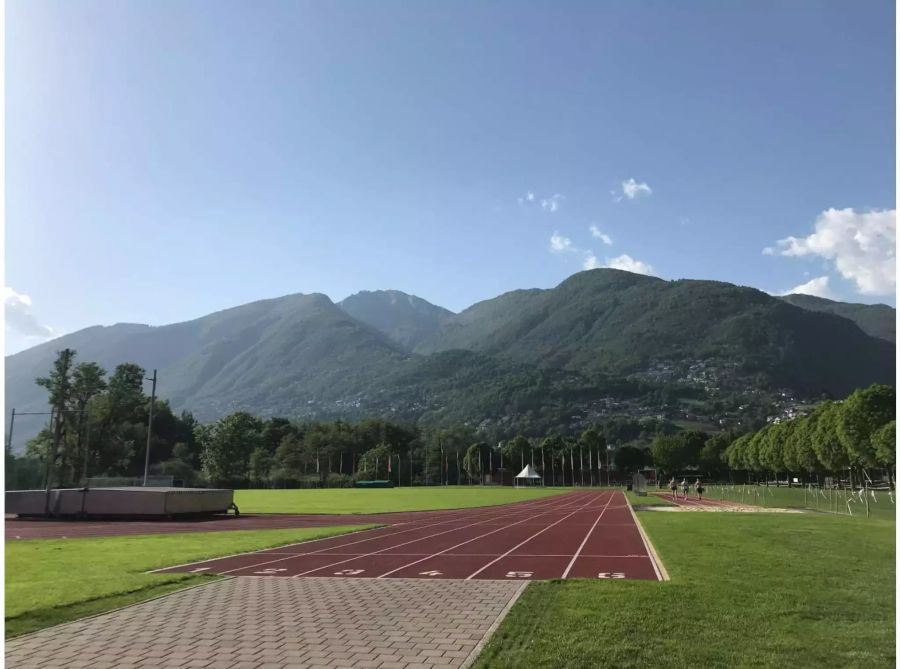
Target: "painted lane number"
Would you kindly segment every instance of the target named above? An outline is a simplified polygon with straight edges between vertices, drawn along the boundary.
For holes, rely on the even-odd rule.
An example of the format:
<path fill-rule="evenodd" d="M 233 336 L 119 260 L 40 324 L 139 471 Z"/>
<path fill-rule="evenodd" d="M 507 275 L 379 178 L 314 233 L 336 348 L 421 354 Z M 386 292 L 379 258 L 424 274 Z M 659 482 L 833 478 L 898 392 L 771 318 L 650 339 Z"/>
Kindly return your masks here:
<path fill-rule="evenodd" d="M 600 579 L 625 579 L 625 574 L 620 572 L 600 572 L 597 577 Z"/>
<path fill-rule="evenodd" d="M 334 573 L 335 575 L 354 576 L 362 573 L 366 570 L 362 569 L 346 569 Z"/>
<path fill-rule="evenodd" d="M 254 572 L 254 574 L 263 575 L 275 575 L 280 572 L 286 571 L 286 568 L 268 568 L 261 571 Z"/>
<path fill-rule="evenodd" d="M 506 574 L 506 578 L 530 578 L 534 573 L 530 571 L 511 571 Z"/>
<path fill-rule="evenodd" d="M 420 572 L 419 576 L 420 575 L 429 576 L 437 576 L 442 575 L 442 572 L 434 570 L 430 571 Z"/>

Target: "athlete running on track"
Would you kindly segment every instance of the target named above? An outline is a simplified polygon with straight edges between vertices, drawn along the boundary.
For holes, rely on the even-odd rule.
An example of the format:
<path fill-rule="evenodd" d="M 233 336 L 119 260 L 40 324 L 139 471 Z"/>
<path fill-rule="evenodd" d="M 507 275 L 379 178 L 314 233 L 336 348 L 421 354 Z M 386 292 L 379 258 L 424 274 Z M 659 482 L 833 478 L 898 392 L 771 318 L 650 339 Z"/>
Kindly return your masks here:
<path fill-rule="evenodd" d="M 702 495 L 704 491 L 704 488 L 699 478 L 698 478 L 695 483 L 695 489 L 697 493 L 699 501 L 700 500 L 702 500 Z"/>
<path fill-rule="evenodd" d="M 683 498 L 687 499 L 690 486 L 689 485 L 686 478 L 684 478 L 681 483 L 681 485 L 683 493 Z"/>
<path fill-rule="evenodd" d="M 677 498 L 677 483 L 675 477 L 672 477 L 670 481 L 669 486 L 673 498 Z"/>

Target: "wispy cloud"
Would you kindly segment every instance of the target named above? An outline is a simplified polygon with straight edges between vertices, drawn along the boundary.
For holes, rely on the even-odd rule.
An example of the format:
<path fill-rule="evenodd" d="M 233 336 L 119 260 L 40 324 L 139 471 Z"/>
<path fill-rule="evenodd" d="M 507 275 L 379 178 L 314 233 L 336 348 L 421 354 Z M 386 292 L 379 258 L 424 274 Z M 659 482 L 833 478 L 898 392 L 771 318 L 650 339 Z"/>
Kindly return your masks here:
<path fill-rule="evenodd" d="M 554 253 L 581 256 L 582 260 L 582 269 L 587 270 L 601 268 L 613 268 L 643 274 L 654 274 L 655 270 L 650 264 L 637 260 L 625 254 L 612 258 L 607 258 L 601 262 L 592 249 L 584 249 L 577 246 L 568 238 L 554 232 L 550 239 L 549 250 Z"/>
<path fill-rule="evenodd" d="M 532 191 L 528 191 L 525 195 L 517 198 L 517 202 L 519 206 L 524 208 L 533 207 L 539 207 L 544 211 L 551 213 L 557 212 L 562 206 L 565 199 L 565 195 L 557 193 L 546 197 L 539 197 Z"/>
<path fill-rule="evenodd" d="M 779 295 L 802 294 L 809 295 L 829 299 L 834 299 L 834 295 L 829 286 L 829 278 L 827 275 L 814 278 L 807 282 L 794 287 L 779 294 Z"/>
<path fill-rule="evenodd" d="M 651 275 L 655 274 L 655 270 L 650 264 L 637 260 L 626 254 L 623 254 L 611 259 L 607 259 L 603 267 L 617 269 L 640 274 Z"/>
<path fill-rule="evenodd" d="M 894 293 L 896 289 L 896 210 L 876 210 L 865 212 L 857 212 L 851 208 L 838 210 L 833 208 L 822 212 L 816 219 L 814 232 L 806 237 L 788 237 L 777 241 L 774 247 L 763 248 L 763 254 L 790 257 L 818 257 L 827 260 L 846 279 L 854 282 L 858 293 L 868 295 L 884 295 Z"/>
<path fill-rule="evenodd" d="M 32 300 L 29 295 L 18 292 L 7 285 L 4 289 L 4 296 L 6 327 L 10 331 L 27 338 L 42 341 L 61 335 L 52 328 L 41 323 L 31 310 Z"/>
<path fill-rule="evenodd" d="M 592 237 L 599 239 L 606 245 L 612 245 L 613 243 L 612 239 L 608 235 L 604 233 L 595 225 L 591 225 L 589 228 Z"/>
<path fill-rule="evenodd" d="M 554 232 L 550 239 L 550 251 L 555 252 L 578 251 L 577 247 L 573 247 L 571 240 L 561 235 L 557 232 Z"/>
<path fill-rule="evenodd" d="M 651 187 L 645 182 L 638 182 L 633 177 L 621 182 L 621 196 L 615 190 L 610 193 L 616 196 L 615 201 L 618 202 L 625 198 L 632 200 L 637 198 L 650 196 L 653 192 Z"/>
<path fill-rule="evenodd" d="M 550 197 L 541 199 L 541 208 L 551 213 L 554 213 L 562 206 L 565 196 L 561 194 L 555 194 Z"/>

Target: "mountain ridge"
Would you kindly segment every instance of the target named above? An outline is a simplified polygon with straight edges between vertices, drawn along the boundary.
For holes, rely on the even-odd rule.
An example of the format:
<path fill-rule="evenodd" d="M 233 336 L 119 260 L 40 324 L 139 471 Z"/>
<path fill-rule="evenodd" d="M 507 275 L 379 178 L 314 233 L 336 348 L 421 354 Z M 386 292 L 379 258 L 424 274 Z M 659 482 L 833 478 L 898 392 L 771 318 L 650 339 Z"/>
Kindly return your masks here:
<path fill-rule="evenodd" d="M 556 420 L 611 394 L 647 393 L 665 384 L 696 387 L 693 393 L 739 393 L 749 389 L 788 388 L 802 394 L 842 396 L 859 386 L 878 381 L 893 383 L 894 343 L 866 334 L 855 321 L 838 314 L 797 306 L 754 289 L 721 282 L 689 280 L 669 281 L 611 269 L 578 272 L 551 289 L 520 289 L 481 301 L 457 314 L 400 291 L 363 291 L 336 303 L 323 293 L 295 294 L 238 305 L 187 321 L 161 326 L 122 324 L 86 328 L 6 358 L 7 410 L 40 411 L 46 407 L 45 391 L 34 384 L 35 377 L 46 374 L 58 349 L 76 348 L 79 361 L 96 361 L 111 373 L 116 365 L 128 361 L 159 372 L 158 395 L 206 420 L 240 409 L 263 415 L 283 415 L 296 418 L 356 418 L 377 414 L 411 420 L 511 420 Z M 16 444 L 37 431 L 42 420 L 16 417 Z"/>

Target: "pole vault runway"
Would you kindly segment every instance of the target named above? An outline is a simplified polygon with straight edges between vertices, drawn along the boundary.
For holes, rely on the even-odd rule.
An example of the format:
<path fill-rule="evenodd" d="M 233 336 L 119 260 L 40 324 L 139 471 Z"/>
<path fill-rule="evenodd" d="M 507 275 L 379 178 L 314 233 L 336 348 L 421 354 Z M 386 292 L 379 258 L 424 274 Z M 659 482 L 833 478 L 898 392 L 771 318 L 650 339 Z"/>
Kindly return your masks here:
<path fill-rule="evenodd" d="M 462 579 L 548 579 L 567 578 L 663 580 L 663 573 L 622 491 L 586 491 L 510 505 L 467 510 L 441 516 L 431 516 L 400 525 L 156 570 L 156 573 L 189 572 L 232 576 Z"/>

